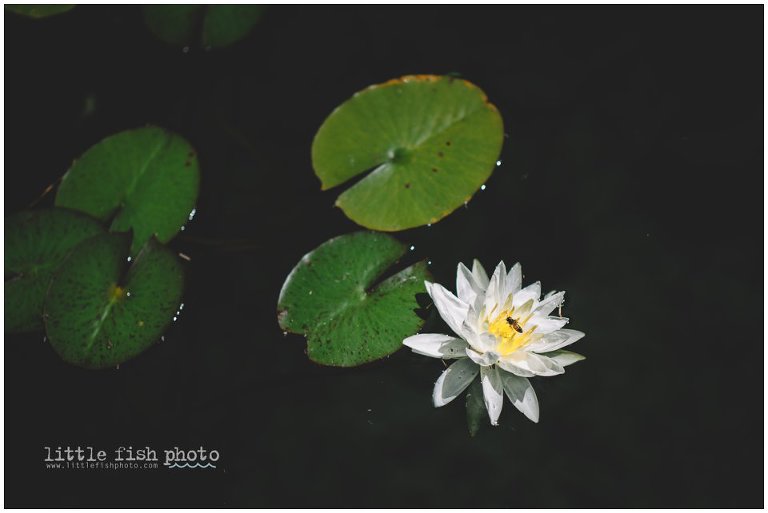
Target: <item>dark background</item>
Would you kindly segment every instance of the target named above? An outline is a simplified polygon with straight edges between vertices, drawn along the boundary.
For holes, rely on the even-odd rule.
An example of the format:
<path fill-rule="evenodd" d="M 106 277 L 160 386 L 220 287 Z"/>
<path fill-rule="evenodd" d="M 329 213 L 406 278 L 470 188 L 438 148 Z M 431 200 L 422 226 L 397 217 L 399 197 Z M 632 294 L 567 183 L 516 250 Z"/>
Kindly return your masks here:
<path fill-rule="evenodd" d="M 178 131 L 198 149 L 203 176 L 197 216 L 171 245 L 190 256 L 184 312 L 159 345 L 116 370 L 92 372 L 64 364 L 39 334 L 5 337 L 5 506 L 337 506 L 656 507 L 763 506 L 763 344 L 762 339 L 763 25 L 761 7 L 437 7 L 271 7 L 249 38 L 225 50 L 183 52 L 158 41 L 144 28 L 140 7 L 79 6 L 69 13 L 38 21 L 5 14 L 5 213 L 23 210 L 87 148 L 109 134 L 151 122 Z M 589 357 L 558 378 L 533 380 L 542 407 L 540 424 L 530 423 L 507 402 L 498 428 L 484 427 L 475 439 L 467 435 L 463 398 L 437 410 L 431 407 L 431 388 L 442 368 L 441 362 L 402 351 L 384 361 L 354 369 L 323 368 L 308 362 L 302 337 L 280 333 L 274 310 L 282 281 L 299 258 L 328 238 L 359 229 L 332 205 L 340 190 L 321 192 L 310 163 L 311 137 L 332 109 L 363 87 L 405 74 L 457 72 L 483 88 L 504 118 L 507 137 L 500 166 L 471 202 L 436 225 L 395 234 L 416 249 L 411 257 L 431 259 L 436 281 L 451 285 L 457 262 L 478 257 L 490 270 L 500 260 L 522 262 L 527 280 L 568 292 L 565 313 L 588 336 L 573 348 Z M 218 449 L 222 456 L 216 471 L 53 471 L 43 468 L 44 446 L 81 444 L 111 451 L 119 445 Z M 442 331 L 436 321 L 426 331 Z"/>

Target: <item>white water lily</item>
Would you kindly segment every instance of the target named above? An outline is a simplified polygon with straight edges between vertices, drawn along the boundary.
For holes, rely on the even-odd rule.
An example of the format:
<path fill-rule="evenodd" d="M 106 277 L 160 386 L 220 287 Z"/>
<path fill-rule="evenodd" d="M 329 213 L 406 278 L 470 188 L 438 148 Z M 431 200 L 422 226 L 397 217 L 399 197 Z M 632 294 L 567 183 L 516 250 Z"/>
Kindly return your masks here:
<path fill-rule="evenodd" d="M 437 283 L 425 282 L 426 288 L 441 316 L 458 337 L 441 334 L 417 334 L 402 341 L 416 353 L 437 358 L 458 360 L 445 370 L 435 384 L 433 395 L 434 406 L 439 407 L 449 403 L 464 391 L 479 374 L 486 408 L 492 425 L 497 425 L 505 394 L 516 408 L 534 422 L 538 422 L 539 416 L 538 400 L 528 378 L 534 376 L 552 376 L 564 373 L 564 367 L 581 360 L 583 356 L 561 349 L 582 338 L 585 333 L 563 328 L 569 319 L 551 314 L 562 305 L 564 292 L 551 292 L 541 298 L 541 285 L 538 281 L 522 289 L 522 273 L 520 264 L 515 264 L 508 272 L 503 261 L 498 264 L 490 280 L 481 264 L 475 259 L 471 272 L 463 263 L 458 264 L 456 296 Z"/>

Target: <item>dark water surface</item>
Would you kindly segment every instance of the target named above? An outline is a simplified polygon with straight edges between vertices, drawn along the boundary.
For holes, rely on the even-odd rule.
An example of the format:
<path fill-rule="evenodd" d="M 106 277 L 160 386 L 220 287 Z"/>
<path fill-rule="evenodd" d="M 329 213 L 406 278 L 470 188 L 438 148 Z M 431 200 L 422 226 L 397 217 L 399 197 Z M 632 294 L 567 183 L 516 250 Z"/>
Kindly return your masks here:
<path fill-rule="evenodd" d="M 196 218 L 171 245 L 190 256 L 184 312 L 159 345 L 116 370 L 92 372 L 65 365 L 39 335 L 5 337 L 5 506 L 607 506 L 762 506 L 763 405 L 762 278 L 762 20 L 760 7 L 294 7 L 272 7 L 248 39 L 226 50 L 184 52 L 163 45 L 144 28 L 138 7 L 79 6 L 69 13 L 37 22 L 5 15 L 5 215 L 24 208 L 89 146 L 111 133 L 153 122 L 181 133 L 199 150 L 203 180 Z M 470 204 L 435 225 L 396 234 L 414 247 L 413 258 L 429 258 L 437 282 L 453 283 L 456 263 L 478 257 L 490 269 L 500 260 L 522 262 L 527 281 L 567 291 L 565 313 L 588 336 L 573 348 L 589 357 L 559 377 L 533 380 L 542 407 L 540 424 L 530 423 L 506 402 L 500 427 L 467 437 L 463 399 L 435 411 L 430 388 L 443 367 L 439 361 L 403 351 L 381 362 L 350 370 L 318 367 L 307 360 L 301 336 L 282 336 L 274 310 L 283 279 L 302 255 L 330 237 L 359 229 L 332 205 L 339 191 L 321 192 L 309 162 L 312 137 L 326 115 L 359 88 L 405 74 L 458 72 L 484 89 L 504 117 L 507 135 L 501 165 Z M 120 445 L 217 449 L 222 456 L 215 470 L 46 471 L 43 446 L 79 445 L 112 451 Z M 426 331 L 445 329 L 435 320 Z"/>

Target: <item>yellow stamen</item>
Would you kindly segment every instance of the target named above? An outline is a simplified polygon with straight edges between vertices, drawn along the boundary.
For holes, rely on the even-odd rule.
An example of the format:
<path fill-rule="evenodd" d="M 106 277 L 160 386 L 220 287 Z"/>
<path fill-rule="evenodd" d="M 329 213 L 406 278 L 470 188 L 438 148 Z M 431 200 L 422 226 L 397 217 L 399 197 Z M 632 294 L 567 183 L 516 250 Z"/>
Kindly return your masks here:
<path fill-rule="evenodd" d="M 501 356 L 506 356 L 516 351 L 528 343 L 535 326 L 529 328 L 520 334 L 506 318 L 511 318 L 516 320 L 519 326 L 522 326 L 525 330 L 525 323 L 532 315 L 527 315 L 520 319 L 515 319 L 515 309 L 503 310 L 488 326 L 488 332 L 501 339 L 495 351 Z"/>

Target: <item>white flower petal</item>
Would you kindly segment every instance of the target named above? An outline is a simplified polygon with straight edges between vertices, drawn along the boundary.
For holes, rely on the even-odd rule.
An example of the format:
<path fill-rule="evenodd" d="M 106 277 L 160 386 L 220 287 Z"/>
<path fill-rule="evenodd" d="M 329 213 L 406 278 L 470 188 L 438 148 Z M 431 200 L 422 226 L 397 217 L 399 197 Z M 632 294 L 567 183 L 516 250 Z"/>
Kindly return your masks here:
<path fill-rule="evenodd" d="M 565 292 L 558 292 L 553 294 L 549 293 L 536 307 L 534 311 L 537 315 L 544 316 L 548 316 L 551 312 L 557 308 L 562 304 Z"/>
<path fill-rule="evenodd" d="M 584 333 L 576 330 L 568 329 L 560 329 L 560 330 L 544 335 L 540 340 L 531 343 L 527 348 L 529 350 L 538 353 L 545 353 L 557 350 L 567 346 L 579 340 L 585 336 Z"/>
<path fill-rule="evenodd" d="M 463 358 L 454 363 L 442 373 L 435 384 L 433 395 L 433 402 L 435 407 L 440 407 L 452 401 L 468 387 L 477 375 L 480 368 L 468 358 Z"/>
<path fill-rule="evenodd" d="M 477 364 L 481 366 L 489 366 L 494 364 L 498 361 L 499 355 L 491 351 L 483 353 L 479 353 L 468 347 L 465 351 L 467 356 L 473 361 Z"/>
<path fill-rule="evenodd" d="M 482 349 L 483 352 L 486 352 L 494 350 L 497 347 L 498 343 L 496 336 L 492 334 L 485 332 L 487 333 L 481 333 L 478 339 L 479 345 Z"/>
<path fill-rule="evenodd" d="M 545 335 L 559 330 L 569 322 L 569 319 L 564 317 L 550 316 L 545 317 L 536 315 L 526 323 L 526 326 L 535 325 L 537 326 L 534 332 L 538 334 Z"/>
<path fill-rule="evenodd" d="M 510 374 L 502 372 L 500 378 L 501 378 L 504 391 L 509 399 L 517 409 L 533 422 L 538 422 L 539 418 L 539 404 L 535 392 L 528 379 Z"/>
<path fill-rule="evenodd" d="M 495 336 L 487 332 L 482 333 L 475 330 L 465 322 L 462 327 L 463 337 L 474 350 L 480 353 L 491 351 L 497 346 L 497 341 Z"/>
<path fill-rule="evenodd" d="M 468 305 L 459 299 L 439 284 L 434 284 L 429 282 L 425 282 L 426 289 L 443 319 L 456 334 L 461 336 L 461 327 L 467 315 Z"/>
<path fill-rule="evenodd" d="M 475 324 L 469 316 L 462 324 L 461 331 L 461 337 L 463 338 L 471 345 L 475 344 L 475 340 L 480 336 Z"/>
<path fill-rule="evenodd" d="M 505 292 L 506 288 L 506 266 L 502 260 L 497 266 L 489 282 L 485 297 L 485 305 L 486 315 L 492 317 L 498 314 L 503 303 L 506 298 Z"/>
<path fill-rule="evenodd" d="M 555 291 L 557 290 L 554 290 L 547 292 L 542 298 L 541 300 L 542 302 L 559 292 Z"/>
<path fill-rule="evenodd" d="M 503 404 L 503 385 L 497 369 L 494 367 L 480 367 L 481 377 L 481 381 L 483 392 L 485 405 L 489 415 L 490 421 L 493 426 L 498 425 L 498 419 L 502 410 Z"/>
<path fill-rule="evenodd" d="M 464 322 L 471 327 L 473 331 L 477 331 L 480 329 L 482 320 L 481 315 L 482 306 L 479 308 L 477 308 L 477 300 L 474 304 L 469 306 L 466 317 Z"/>
<path fill-rule="evenodd" d="M 530 352 L 524 351 L 518 351 L 500 359 L 500 367 L 503 363 L 503 369 L 517 375 L 525 375 L 526 371 L 538 376 L 552 376 L 564 373 L 563 367 L 553 360 L 545 356 Z"/>
<path fill-rule="evenodd" d="M 518 366 L 516 363 L 502 358 L 498 360 L 497 364 L 500 368 L 508 373 L 511 373 L 521 377 L 532 377 L 536 375 L 536 374 L 530 371 L 525 368 Z"/>
<path fill-rule="evenodd" d="M 553 360 L 563 367 L 564 367 L 585 359 L 583 355 L 573 352 L 565 350 L 558 350 L 553 352 L 543 355 Z"/>
<path fill-rule="evenodd" d="M 506 278 L 506 295 L 514 294 L 520 291 L 522 286 L 522 273 L 521 266 L 519 263 L 515 263 L 509 271 Z"/>
<path fill-rule="evenodd" d="M 524 304 L 531 299 L 537 301 L 541 294 L 541 283 L 538 281 L 529 285 L 522 289 L 514 295 L 513 300 L 513 304 L 516 308 Z"/>
<path fill-rule="evenodd" d="M 442 334 L 418 334 L 404 339 L 403 344 L 411 348 L 413 352 L 432 357 L 449 359 L 454 358 L 462 358 L 466 356 L 465 350 L 467 347 L 467 342 L 461 339 Z"/>
<path fill-rule="evenodd" d="M 488 288 L 489 280 L 486 271 L 478 260 L 474 258 L 473 262 L 472 273 L 476 281 L 480 287 L 484 290 Z"/>
<path fill-rule="evenodd" d="M 483 293 L 484 288 L 479 285 L 472 273 L 463 263 L 459 263 L 457 271 L 456 285 L 457 295 L 459 299 L 469 305 L 472 305 L 478 295 Z"/>
<path fill-rule="evenodd" d="M 517 305 L 515 309 L 515 315 L 519 317 L 524 317 L 528 315 L 531 311 L 533 307 L 535 301 L 531 298 L 521 305 Z M 525 325 L 530 325 L 531 321 L 529 320 Z"/>

